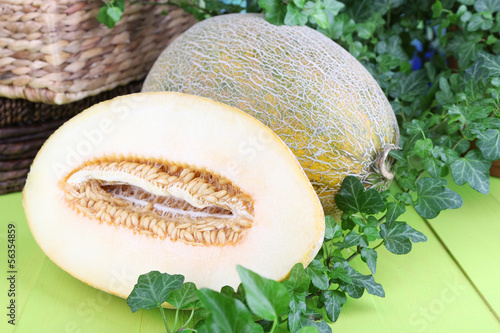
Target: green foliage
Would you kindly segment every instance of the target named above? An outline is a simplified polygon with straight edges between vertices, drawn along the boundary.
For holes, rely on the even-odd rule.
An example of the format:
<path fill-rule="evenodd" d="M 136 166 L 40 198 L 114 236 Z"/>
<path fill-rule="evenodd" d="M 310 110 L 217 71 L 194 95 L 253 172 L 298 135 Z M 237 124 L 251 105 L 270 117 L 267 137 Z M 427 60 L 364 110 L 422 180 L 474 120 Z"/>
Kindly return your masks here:
<path fill-rule="evenodd" d="M 289 291 L 293 293 L 302 293 L 308 290 L 311 283 L 311 279 L 307 273 L 306 273 L 302 263 L 296 263 L 292 269 L 288 280 L 283 283 Z"/>
<path fill-rule="evenodd" d="M 350 176 L 345 178 L 342 184 L 341 193 L 335 196 L 335 200 L 339 208 L 345 212 L 352 213 L 362 212 L 361 213 L 373 214 L 379 211 L 383 206 L 383 202 L 379 192 L 374 189 L 365 190 L 363 185 L 357 178 Z"/>
<path fill-rule="evenodd" d="M 418 179 L 417 186 L 418 199 L 415 203 L 415 209 L 422 217 L 430 219 L 436 217 L 440 211 L 450 208 L 452 209 L 461 207 L 463 203 L 462 198 L 458 194 L 446 187 L 447 183 L 446 179 L 432 178 L 426 178 Z"/>
<path fill-rule="evenodd" d="M 230 331 L 235 326 L 242 332 L 274 331 L 278 325 L 292 332 L 332 332 L 328 323 L 337 321 L 348 298 L 360 298 L 365 292 L 384 298 L 384 289 L 375 280 L 379 246 L 397 255 L 409 253 L 415 243 L 426 241 L 426 237 L 403 220 L 405 212 L 412 208 L 425 219 L 435 218 L 442 210 L 459 208 L 463 205 L 462 197 L 448 187 L 448 182 L 470 186 L 483 194 L 489 191 L 489 169 L 491 162 L 500 158 L 500 1 L 482 0 L 427 0 L 416 2 L 408 0 L 366 1 L 344 0 L 260 0 L 256 1 L 180 0 L 170 3 L 191 12 L 199 19 L 230 12 L 264 12 L 267 20 L 273 24 L 308 26 L 333 39 L 359 60 L 375 78 L 391 103 L 399 124 L 401 139 L 400 148 L 390 151 L 390 157 L 394 162 L 391 170 L 398 188 L 396 193 L 368 187 L 372 180 L 361 181 L 353 177 L 345 177 L 340 192 L 335 197 L 338 207 L 344 211 L 340 222 L 327 215 L 324 243 L 317 257 L 305 268 L 300 263 L 294 266 L 288 280 L 280 283 L 268 280 L 242 267 L 238 268 L 244 283 L 237 291 L 225 286 L 220 292 L 205 290 L 199 291 L 200 303 L 193 294 L 194 286 L 183 286 L 172 292 L 165 299 L 182 307 L 198 306 L 197 315 L 202 319 L 195 329 L 203 332 Z M 124 1 L 113 0 L 106 3 L 99 15 L 99 20 L 109 26 L 119 20 L 124 7 Z M 151 302 L 136 303 L 132 309 L 155 307 L 161 299 L 153 295 Z M 366 265 L 366 269 L 358 271 L 350 263 L 359 257 L 356 267 Z M 421 68 L 414 68 L 417 60 L 422 62 Z"/>
<path fill-rule="evenodd" d="M 310 263 L 306 269 L 306 273 L 311 279 L 312 284 L 317 288 L 321 290 L 326 290 L 329 286 L 329 281 L 327 273 L 327 269 L 321 261 L 315 259 Z"/>
<path fill-rule="evenodd" d="M 170 275 L 166 273 L 161 274 L 159 271 L 153 271 L 139 277 L 138 282 L 129 296 L 127 302 L 133 313 L 141 309 L 152 309 L 159 306 L 165 301 L 172 291 L 181 288 L 184 278 L 182 275 Z"/>
<path fill-rule="evenodd" d="M 452 163 L 451 168 L 454 181 L 459 185 L 469 183 L 472 188 L 483 194 L 487 194 L 489 190 L 489 169 L 491 165 L 491 162 L 483 156 L 479 150 L 472 150 L 463 157 L 459 158 L 454 162 Z"/>
<path fill-rule="evenodd" d="M 194 283 L 190 282 L 182 284 L 182 286 L 178 289 L 173 290 L 167 298 L 166 296 L 166 302 L 167 302 L 176 308 L 181 309 L 186 309 L 194 307 L 198 299 L 197 289 Z"/>
<path fill-rule="evenodd" d="M 421 233 L 417 231 L 404 222 L 398 222 L 388 223 L 386 222 L 381 225 L 381 235 L 384 240 L 384 244 L 387 249 L 391 252 L 395 254 L 405 254 L 409 253 L 412 247 L 412 242 L 422 242 L 428 239 Z"/>
<path fill-rule="evenodd" d="M 376 251 L 372 248 L 370 248 L 364 247 L 366 248 L 362 248 L 360 252 L 362 260 L 367 264 L 372 274 L 376 274 L 376 263 L 378 255 Z"/>
<path fill-rule="evenodd" d="M 290 300 L 290 296 L 286 287 L 276 281 L 264 278 L 257 274 L 240 266 L 236 266 L 245 291 L 246 301 L 253 313 L 267 320 L 272 320 L 277 321 L 279 316 L 287 310 Z"/>
<path fill-rule="evenodd" d="M 101 7 L 97 17 L 98 21 L 104 24 L 109 28 L 113 28 L 115 24 L 121 20 L 123 12 L 125 9 L 125 0 L 111 0 L 109 1 L 105 1 L 103 6 Z"/>
<path fill-rule="evenodd" d="M 127 303 L 133 313 L 141 309 L 147 310 L 155 308 L 159 308 L 163 319 L 166 330 L 170 333 L 170 328 L 166 320 L 161 304 L 168 302 L 177 307 L 176 317 L 173 327 L 175 331 L 177 326 L 178 310 L 193 307 L 198 300 L 197 290 L 195 285 L 191 282 L 183 283 L 185 278 L 181 275 L 170 275 L 166 273 L 161 273 L 157 271 L 153 271 L 139 276 L 137 283 L 128 297 Z M 190 317 L 182 327 L 188 324 L 193 317 L 194 311 L 192 311 Z"/>
<path fill-rule="evenodd" d="M 492 161 L 490 160 L 495 160 L 500 159 L 500 130 L 495 128 L 496 129 L 490 129 L 486 130 L 486 132 L 479 135 L 479 132 L 478 135 L 477 146 L 481 151 L 486 159 Z"/>
<path fill-rule="evenodd" d="M 131 0 L 130 3 L 137 4 L 164 6 L 169 5 L 181 8 L 185 11 L 192 14 L 197 20 L 202 20 L 217 15 L 229 13 L 238 13 L 243 11 L 252 12 L 259 10 L 254 1 L 250 0 L 172 0 L 155 2 L 146 0 Z M 109 28 L 113 28 L 122 18 L 126 5 L 126 0 L 103 0 L 103 5 L 100 9 L 97 19 Z M 164 15 L 168 14 L 165 10 Z M 271 2 L 273 0 L 264 0 Z"/>
<path fill-rule="evenodd" d="M 209 289 L 203 288 L 197 292 L 202 303 L 210 312 L 203 325 L 198 328 L 200 332 L 219 333 L 217 332 L 239 333 L 253 332 L 254 323 L 250 312 L 242 302 L 238 300 Z"/>

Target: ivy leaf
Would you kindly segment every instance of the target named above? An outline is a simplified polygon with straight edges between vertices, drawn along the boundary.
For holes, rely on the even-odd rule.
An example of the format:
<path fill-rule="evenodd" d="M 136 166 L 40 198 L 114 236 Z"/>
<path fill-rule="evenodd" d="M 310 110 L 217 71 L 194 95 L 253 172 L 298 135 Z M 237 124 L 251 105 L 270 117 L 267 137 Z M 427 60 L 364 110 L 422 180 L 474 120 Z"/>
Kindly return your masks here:
<path fill-rule="evenodd" d="M 484 18 L 478 13 L 474 13 L 470 19 L 468 23 L 467 27 L 469 31 L 476 31 L 480 29 L 482 24 L 483 24 Z"/>
<path fill-rule="evenodd" d="M 234 289 L 230 286 L 227 285 L 222 287 L 220 293 L 226 295 L 230 297 L 233 297 L 236 293 Z"/>
<path fill-rule="evenodd" d="M 440 1 L 438 0 L 431 6 L 431 7 L 433 14 L 433 18 L 438 18 L 441 14 L 443 10 L 443 7 Z"/>
<path fill-rule="evenodd" d="M 481 122 L 486 128 L 491 129 L 499 129 L 500 131 L 500 118 L 496 118 L 488 117 L 483 119 L 482 118 Z M 498 78 L 499 80 L 500 82 L 500 78 Z"/>
<path fill-rule="evenodd" d="M 481 151 L 484 157 L 492 161 L 500 159 L 500 131 L 496 129 L 488 129 L 481 138 L 478 138 L 477 142 L 477 146 Z"/>
<path fill-rule="evenodd" d="M 380 225 L 381 231 L 381 235 L 383 238 L 385 247 L 391 252 L 395 254 L 406 254 L 410 252 L 412 247 L 411 242 L 423 242 L 427 240 L 426 236 L 420 232 L 414 229 L 404 222 L 395 222 L 391 224 L 387 224 L 387 222 Z"/>
<path fill-rule="evenodd" d="M 116 23 L 120 21 L 123 13 L 121 9 L 117 7 L 108 7 L 107 9 L 107 13 L 111 20 Z"/>
<path fill-rule="evenodd" d="M 114 5 L 119 8 L 122 12 L 125 11 L 125 0 L 114 0 Z"/>
<path fill-rule="evenodd" d="M 326 273 L 327 269 L 320 261 L 315 259 L 307 266 L 306 271 L 307 275 L 311 278 L 312 284 L 321 290 L 326 290 L 329 286 L 329 281 L 328 277 Z"/>
<path fill-rule="evenodd" d="M 397 202 L 392 202 L 388 203 L 387 208 L 386 219 L 386 223 L 390 225 L 391 224 L 400 216 L 406 212 L 406 207 L 404 203 L 399 201 Z"/>
<path fill-rule="evenodd" d="M 413 101 L 417 97 L 425 95 L 429 89 L 428 86 L 428 82 L 425 70 L 419 70 L 411 73 L 405 78 L 400 81 L 399 87 L 399 97 L 405 101 Z"/>
<path fill-rule="evenodd" d="M 416 191 L 416 178 L 419 172 L 415 169 L 411 169 L 409 170 L 404 170 L 402 176 L 401 174 L 398 180 L 399 185 L 404 189 L 408 189 L 414 191 Z"/>
<path fill-rule="evenodd" d="M 500 56 L 495 56 L 490 54 L 484 53 L 483 52 L 480 56 L 484 62 L 484 68 L 486 68 L 489 72 L 490 76 L 500 76 Z"/>
<path fill-rule="evenodd" d="M 448 109 L 448 113 L 451 117 L 450 118 L 450 122 L 452 122 L 457 121 L 463 125 L 467 122 L 467 113 L 465 107 L 460 105 L 453 105 Z"/>
<path fill-rule="evenodd" d="M 136 312 L 140 309 L 152 309 L 160 306 L 164 303 L 171 292 L 177 289 L 180 289 L 185 278 L 181 275 L 170 275 L 166 273 L 161 273 L 157 271 L 152 271 L 150 272 L 139 276 L 137 284 L 134 287 L 127 299 L 127 303 L 131 309 L 132 312 Z"/>
<path fill-rule="evenodd" d="M 247 304 L 252 311 L 257 315 L 267 320 L 275 320 L 284 312 L 288 309 L 288 305 L 290 301 L 290 296 L 285 286 L 276 281 L 269 279 L 263 277 L 239 265 L 238 264 L 237 269 L 245 291 Z"/>
<path fill-rule="evenodd" d="M 364 187 L 360 180 L 353 176 L 348 176 L 343 180 L 340 193 L 335 196 L 335 200 L 339 208 L 345 212 L 355 213 L 359 211 L 365 213 L 374 214 L 381 210 L 384 206 L 383 200 L 379 192 L 374 189 L 371 189 L 364 191 Z"/>
<path fill-rule="evenodd" d="M 375 227 L 368 227 L 370 226 L 363 228 L 363 232 L 366 238 L 369 242 L 380 238 L 380 234 L 378 229 L 375 225 Z"/>
<path fill-rule="evenodd" d="M 325 215 L 325 239 L 330 240 L 332 239 L 341 237 L 343 233 L 342 230 L 341 226 L 337 223 L 331 215 L 327 215 L 326 217 Z"/>
<path fill-rule="evenodd" d="M 318 329 L 312 326 L 304 326 L 306 327 L 302 327 L 298 332 L 299 333 L 317 333 L 319 332 Z"/>
<path fill-rule="evenodd" d="M 436 146 L 432 149 L 431 154 L 436 158 L 438 158 L 442 160 L 442 161 L 450 164 L 457 160 L 459 156 L 457 152 L 451 149 L 440 146 Z"/>
<path fill-rule="evenodd" d="M 496 109 L 496 106 L 487 104 L 487 99 L 483 99 L 481 102 L 473 104 L 474 105 L 469 106 L 467 114 L 467 120 L 470 121 L 482 120 L 486 118 L 492 112 Z"/>
<path fill-rule="evenodd" d="M 427 157 L 429 155 L 433 148 L 433 143 L 431 139 L 427 138 L 428 139 L 420 139 L 416 141 L 415 142 L 414 148 L 413 152 L 418 156 L 423 159 Z"/>
<path fill-rule="evenodd" d="M 414 119 L 410 122 L 404 123 L 403 127 L 407 130 L 407 133 L 411 135 L 425 133 L 429 128 L 429 126 L 423 121 L 418 119 Z"/>
<path fill-rule="evenodd" d="M 331 279 L 336 280 L 338 279 L 347 283 L 351 283 L 352 281 L 352 279 L 348 273 L 345 269 L 339 266 L 338 266 L 328 271 L 328 275 L 329 275 Z"/>
<path fill-rule="evenodd" d="M 210 312 L 210 314 L 202 328 L 198 331 L 203 332 L 216 333 L 220 332 L 235 333 L 252 333 L 254 329 L 254 322 L 251 314 L 244 304 L 238 300 L 206 288 L 203 288 L 198 291 L 198 295 L 201 301 Z"/>
<path fill-rule="evenodd" d="M 293 3 L 299 8 L 303 8 L 305 4 L 306 1 L 304 0 L 293 0 Z"/>
<path fill-rule="evenodd" d="M 366 262 L 372 274 L 375 274 L 376 270 L 377 253 L 374 249 L 370 248 L 362 248 L 361 251 L 361 257 L 364 262 Z"/>
<path fill-rule="evenodd" d="M 361 235 L 357 233 L 353 230 L 351 230 L 345 237 L 343 242 L 345 247 L 347 248 L 358 245 L 364 247 L 368 246 L 366 239 Z"/>
<path fill-rule="evenodd" d="M 366 220 L 366 227 L 377 227 L 379 222 L 377 218 L 375 216 L 371 215 L 372 216 L 368 216 Z M 387 194 L 388 193 L 387 189 L 386 191 L 383 191 Z M 382 192 L 381 195 L 383 194 Z"/>
<path fill-rule="evenodd" d="M 324 0 L 324 7 L 325 11 L 329 12 L 331 15 L 336 16 L 341 10 L 345 8 L 345 6 L 343 3 L 336 0 Z"/>
<path fill-rule="evenodd" d="M 306 297 L 307 293 L 305 292 L 300 293 L 292 292 L 291 295 L 290 308 L 292 312 L 299 311 L 303 313 L 306 311 Z"/>
<path fill-rule="evenodd" d="M 344 13 L 341 13 L 337 15 L 332 14 L 330 11 L 324 10 L 328 18 L 328 27 L 325 29 L 318 28 L 319 31 L 324 34 L 330 38 L 334 39 L 338 39 L 344 36 L 351 34 L 356 28 L 356 24 L 353 19 Z"/>
<path fill-rule="evenodd" d="M 308 15 L 300 10 L 295 4 L 291 3 L 290 2 L 287 6 L 287 11 L 284 19 L 284 23 L 289 26 L 302 26 L 306 24 L 308 20 Z"/>
<path fill-rule="evenodd" d="M 363 227 L 365 224 L 364 220 L 358 216 L 354 215 L 350 215 L 352 216 L 349 216 L 349 220 L 353 222 L 355 224 L 361 227 Z"/>
<path fill-rule="evenodd" d="M 283 283 L 289 291 L 292 291 L 297 293 L 301 293 L 307 291 L 311 282 L 311 278 L 307 275 L 302 263 L 296 263 L 292 268 L 289 279 Z"/>
<path fill-rule="evenodd" d="M 478 43 L 474 41 L 466 41 L 461 43 L 458 49 L 458 65 L 465 68 L 469 66 L 469 64 L 477 59 L 479 53 L 482 48 L 482 44 Z M 469 25 L 473 24 L 471 22 Z"/>
<path fill-rule="evenodd" d="M 333 290 L 328 290 L 320 295 L 320 301 L 324 304 L 327 317 L 333 322 L 334 322 L 338 319 L 342 306 L 347 302 L 347 298 L 344 292 Z"/>
<path fill-rule="evenodd" d="M 397 57 L 403 61 L 407 61 L 408 57 L 405 52 L 402 46 L 402 41 L 400 35 L 392 35 L 389 39 L 385 39 L 376 44 L 374 49 L 376 53 L 380 55 L 385 53 L 390 54 Z"/>
<path fill-rule="evenodd" d="M 190 282 L 186 282 L 188 283 L 184 283 L 180 289 L 173 290 L 167 298 L 166 301 L 170 304 L 179 309 L 185 309 L 193 307 L 198 300 L 198 296 L 197 289 L 194 283 Z"/>
<path fill-rule="evenodd" d="M 294 311 L 291 311 L 288 315 L 287 321 L 288 329 L 291 332 L 297 332 L 299 331 L 301 327 L 300 324 L 300 320 L 302 316 L 302 312 L 298 310 Z"/>
<path fill-rule="evenodd" d="M 381 285 L 375 282 L 373 275 L 363 275 L 355 270 L 346 262 L 335 263 L 334 268 L 339 266 L 345 269 L 348 273 L 351 278 L 351 283 L 340 283 L 341 289 L 348 293 L 351 297 L 356 298 L 360 298 L 363 294 L 365 288 L 368 293 L 381 297 L 385 297 L 385 293 Z"/>
<path fill-rule="evenodd" d="M 436 98 L 438 102 L 442 105 L 450 104 L 454 103 L 454 95 L 449 84 L 447 79 L 443 77 L 442 76 L 439 80 L 439 85 L 440 89 L 441 90 L 436 93 Z"/>
<path fill-rule="evenodd" d="M 395 199 L 409 205 L 413 205 L 414 204 L 413 199 L 410 193 L 404 192 L 402 193 L 396 193 L 395 195 Z"/>
<path fill-rule="evenodd" d="M 341 226 L 343 230 L 349 230 L 353 229 L 356 225 L 355 223 L 357 218 L 356 216 L 350 215 L 348 214 L 350 213 L 344 213 L 344 214 L 342 217 L 342 222 Z M 347 216 L 348 217 L 344 218 L 344 215 Z"/>
<path fill-rule="evenodd" d="M 249 333 L 264 333 L 264 328 L 260 325 L 258 323 L 254 322 L 252 328 L 251 332 Z M 193 331 L 189 330 L 189 331 L 185 333 L 190 333 Z"/>
<path fill-rule="evenodd" d="M 311 319 L 310 316 L 304 315 L 299 311 L 291 312 L 288 317 L 288 325 L 289 331 L 293 333 L 296 332 L 300 332 L 301 329 L 308 327 L 313 327 L 317 332 L 322 333 L 331 333 L 332 331 L 331 327 L 323 320 L 317 322 Z"/>
<path fill-rule="evenodd" d="M 339 262 L 344 261 L 346 260 L 343 255 L 340 249 L 336 248 L 331 255 L 331 263 Z M 329 274 L 331 271 L 332 270 L 328 270 Z"/>
<path fill-rule="evenodd" d="M 360 181 L 356 177 L 352 176 L 347 176 L 342 182 L 340 194 L 335 195 L 335 200 L 337 205 L 342 211 L 347 212 L 351 212 L 355 213 L 359 211 L 359 207 L 360 205 L 359 201 L 363 192 L 364 192 L 364 187 Z"/>
<path fill-rule="evenodd" d="M 428 171 L 431 176 L 435 178 L 439 178 L 443 173 L 443 169 L 445 165 L 445 163 L 432 156 L 430 156 L 423 160 L 423 167 Z"/>
<path fill-rule="evenodd" d="M 500 1 L 494 0 L 476 0 L 474 4 L 474 7 L 477 12 L 496 12 L 500 11 Z"/>
<path fill-rule="evenodd" d="M 113 28 L 114 27 L 116 23 L 120 21 L 122 16 L 122 10 L 120 10 L 120 8 L 113 6 L 109 7 L 105 5 L 100 8 L 100 9 L 97 17 L 98 21 L 104 24 L 109 28 Z"/>
<path fill-rule="evenodd" d="M 308 327 L 312 327 L 316 329 L 318 333 L 330 333 L 332 332 L 332 328 L 322 319 L 323 320 L 316 321 L 312 320 L 311 317 L 302 316 L 299 321 L 302 328 Z"/>
<path fill-rule="evenodd" d="M 497 38 L 492 34 L 488 36 L 486 43 L 487 45 L 491 45 L 495 44 L 498 40 L 498 38 Z"/>
<path fill-rule="evenodd" d="M 377 62 L 378 67 L 381 72 L 387 72 L 401 65 L 401 59 L 391 54 L 385 53 L 378 57 L 378 64 Z M 358 34 L 361 35 L 360 29 L 358 26 L 357 31 L 358 29 Z M 366 35 L 367 39 L 371 37 Z"/>
<path fill-rule="evenodd" d="M 265 17 L 267 21 L 273 24 L 278 25 L 283 25 L 286 14 L 286 10 L 284 6 L 282 6 L 280 0 L 258 0 L 258 5 L 265 10 Z"/>
<path fill-rule="evenodd" d="M 489 74 L 487 69 L 484 68 L 484 60 L 480 59 L 475 61 L 474 62 L 469 68 L 467 68 L 465 72 L 467 77 L 475 79 L 476 81 L 480 81 L 487 78 Z"/>
<path fill-rule="evenodd" d="M 417 185 L 417 189 L 418 199 L 416 200 L 415 207 L 416 211 L 423 217 L 429 219 L 436 217 L 440 211 L 447 209 L 455 209 L 460 207 L 463 205 L 463 201 L 460 195 L 453 191 L 445 187 L 448 182 L 444 179 L 438 179 L 425 177 L 418 180 Z"/>
<path fill-rule="evenodd" d="M 329 23 L 327 15 L 325 11 L 322 7 L 317 5 L 314 11 L 311 15 L 311 16 L 319 27 L 323 29 L 327 29 L 329 25 Z"/>
<path fill-rule="evenodd" d="M 488 194 L 489 190 L 489 170 L 492 163 L 483 156 L 479 150 L 472 150 L 465 155 L 464 157 L 457 160 L 451 165 L 452 175 L 455 182 L 459 185 L 463 185 L 468 182 L 472 188 L 483 194 Z"/>
<path fill-rule="evenodd" d="M 377 190 L 373 189 L 368 189 L 363 193 L 361 203 L 361 207 L 359 207 L 359 211 L 363 213 L 372 214 L 374 214 L 378 212 L 383 209 L 384 205 L 384 202 L 380 194 Z"/>

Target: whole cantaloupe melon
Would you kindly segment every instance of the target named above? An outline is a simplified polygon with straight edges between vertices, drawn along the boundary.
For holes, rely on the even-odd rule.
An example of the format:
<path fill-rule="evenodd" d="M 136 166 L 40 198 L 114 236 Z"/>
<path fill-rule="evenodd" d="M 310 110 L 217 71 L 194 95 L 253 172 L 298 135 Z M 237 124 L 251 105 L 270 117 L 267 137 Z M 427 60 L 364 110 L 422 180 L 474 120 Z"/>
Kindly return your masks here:
<path fill-rule="evenodd" d="M 124 297 L 130 293 L 139 276 L 153 270 L 181 275 L 198 286 L 219 289 L 226 284 L 236 288 L 240 281 L 236 268 L 239 264 L 269 278 L 280 280 L 286 278 L 294 264 L 301 262 L 306 266 L 320 250 L 324 233 L 324 215 L 318 198 L 297 160 L 281 139 L 256 119 L 234 108 L 204 98 L 176 93 L 159 92 L 128 95 L 95 105 L 68 121 L 47 140 L 33 162 L 23 193 L 23 203 L 31 232 L 41 248 L 55 263 L 75 277 L 102 290 Z M 250 145 L 255 134 L 265 142 L 265 148 L 255 153 L 252 159 L 239 152 L 240 147 Z"/>
<path fill-rule="evenodd" d="M 389 146 L 399 144 L 399 130 L 392 108 L 375 80 L 357 60 L 337 44 L 322 34 L 308 27 L 274 26 L 257 14 L 230 14 L 211 18 L 196 24 L 179 37 L 161 54 L 148 75 L 142 91 L 176 91 L 207 97 L 238 108 L 254 116 L 272 129 L 291 149 L 298 158 L 321 200 L 326 213 L 336 213 L 334 194 L 339 190 L 341 182 L 346 175 L 355 175 L 370 185 L 374 180 L 369 176 L 380 173 L 378 162 L 379 157 Z M 256 141 L 255 150 L 261 146 Z"/>

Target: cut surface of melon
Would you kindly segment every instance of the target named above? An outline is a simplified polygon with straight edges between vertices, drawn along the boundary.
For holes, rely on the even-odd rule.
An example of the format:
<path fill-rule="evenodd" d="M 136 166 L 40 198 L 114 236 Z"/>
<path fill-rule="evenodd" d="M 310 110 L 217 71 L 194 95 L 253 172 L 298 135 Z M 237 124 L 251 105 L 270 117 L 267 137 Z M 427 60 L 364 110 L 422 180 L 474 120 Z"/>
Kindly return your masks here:
<path fill-rule="evenodd" d="M 276 135 L 254 118 L 236 109 L 204 98 L 175 93 L 144 93 L 120 97 L 94 106 L 70 120 L 52 135 L 39 152 L 31 168 L 23 194 L 23 202 L 30 229 L 41 248 L 58 266 L 77 278 L 97 288 L 126 298 L 140 275 L 153 270 L 181 275 L 198 286 L 217 290 L 226 284 L 235 287 L 240 283 L 235 265 L 241 265 L 271 279 L 280 280 L 285 278 L 294 264 L 301 261 L 305 266 L 315 257 L 322 243 L 324 231 L 324 215 L 318 198 L 293 154 Z"/>

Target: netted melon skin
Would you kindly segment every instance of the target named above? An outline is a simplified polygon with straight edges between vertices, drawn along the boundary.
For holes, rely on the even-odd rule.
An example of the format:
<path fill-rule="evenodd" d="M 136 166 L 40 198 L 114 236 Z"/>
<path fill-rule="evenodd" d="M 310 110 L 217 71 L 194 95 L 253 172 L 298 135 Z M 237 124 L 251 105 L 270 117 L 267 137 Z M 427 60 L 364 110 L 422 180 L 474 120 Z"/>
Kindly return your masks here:
<path fill-rule="evenodd" d="M 269 127 L 284 141 L 297 157 L 321 200 L 326 213 L 338 215 L 333 196 L 339 191 L 342 180 L 349 175 L 353 175 L 369 183 L 371 174 L 378 173 L 377 158 L 386 146 L 399 144 L 399 131 L 394 113 L 387 99 L 375 80 L 359 62 L 339 45 L 320 33 L 308 27 L 275 26 L 267 22 L 260 14 L 231 14 L 214 17 L 196 24 L 174 41 L 160 56 L 145 80 L 143 91 L 174 91 L 203 96 L 238 108 L 252 115 Z"/>

